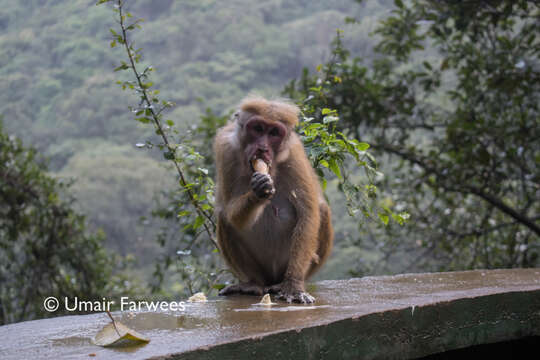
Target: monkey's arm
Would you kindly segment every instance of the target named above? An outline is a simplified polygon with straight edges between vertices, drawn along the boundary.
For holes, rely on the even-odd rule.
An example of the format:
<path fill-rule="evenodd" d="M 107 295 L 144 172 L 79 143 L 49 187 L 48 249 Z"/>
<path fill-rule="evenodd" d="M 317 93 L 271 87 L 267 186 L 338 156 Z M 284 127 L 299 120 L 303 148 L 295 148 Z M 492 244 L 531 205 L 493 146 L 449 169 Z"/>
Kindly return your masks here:
<path fill-rule="evenodd" d="M 300 213 L 297 224 L 293 232 L 291 239 L 290 259 L 285 276 L 285 280 L 294 284 L 298 289 L 304 291 L 303 283 L 309 269 L 313 261 L 318 261 L 318 257 L 316 253 L 318 245 L 317 245 L 319 225 L 320 223 L 319 208 L 317 204 L 302 204 L 303 209 Z"/>
<path fill-rule="evenodd" d="M 265 205 L 267 204 L 267 200 L 258 198 L 253 191 L 250 190 L 244 194 L 230 200 L 225 208 L 225 217 L 229 223 L 237 229 L 243 229 L 254 222 L 263 210 Z"/>
<path fill-rule="evenodd" d="M 296 209 L 297 215 L 297 223 L 293 231 L 291 238 L 290 259 L 282 286 L 282 292 L 296 293 L 304 291 L 304 280 L 309 270 L 312 263 L 318 261 L 317 251 L 318 245 L 318 234 L 320 225 L 319 202 L 320 190 L 316 176 L 307 158 L 296 159 L 294 165 L 289 168 L 298 174 L 289 174 L 291 178 L 298 179 L 297 188 L 295 192 L 296 196 L 291 199 Z"/>
<path fill-rule="evenodd" d="M 216 207 L 223 217 L 230 225 L 239 230 L 253 223 L 269 201 L 268 200 L 273 194 L 272 190 L 274 189 L 272 180 L 269 175 L 256 172 L 251 175 L 250 185 L 251 189 L 247 189 L 243 186 L 238 184 L 244 184 L 248 179 L 244 177 L 244 174 L 251 174 L 251 170 L 246 167 L 242 160 L 244 154 L 233 139 L 236 137 L 234 124 L 229 124 L 218 132 L 214 145 L 214 151 L 216 155 L 217 185 L 217 190 Z"/>

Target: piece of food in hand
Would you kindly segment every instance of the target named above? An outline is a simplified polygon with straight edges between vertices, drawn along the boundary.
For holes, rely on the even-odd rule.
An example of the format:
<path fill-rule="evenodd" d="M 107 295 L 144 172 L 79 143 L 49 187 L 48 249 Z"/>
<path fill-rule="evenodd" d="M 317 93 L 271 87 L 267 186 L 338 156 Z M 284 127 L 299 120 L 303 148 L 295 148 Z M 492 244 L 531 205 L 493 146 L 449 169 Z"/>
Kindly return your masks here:
<path fill-rule="evenodd" d="M 205 302 L 208 300 L 203 292 L 199 292 L 193 295 L 194 296 L 189 297 L 188 302 Z"/>
<path fill-rule="evenodd" d="M 256 173 L 259 173 L 264 175 L 271 180 L 269 173 L 269 165 L 263 160 L 259 158 L 254 158 L 251 162 L 253 169 Z M 268 195 L 269 194 L 274 194 L 276 189 L 272 186 L 271 188 L 264 189 L 264 193 Z"/>
<path fill-rule="evenodd" d="M 264 174 L 268 174 L 269 172 L 269 168 L 265 161 L 259 158 L 252 160 L 252 165 L 254 170 L 257 172 Z"/>

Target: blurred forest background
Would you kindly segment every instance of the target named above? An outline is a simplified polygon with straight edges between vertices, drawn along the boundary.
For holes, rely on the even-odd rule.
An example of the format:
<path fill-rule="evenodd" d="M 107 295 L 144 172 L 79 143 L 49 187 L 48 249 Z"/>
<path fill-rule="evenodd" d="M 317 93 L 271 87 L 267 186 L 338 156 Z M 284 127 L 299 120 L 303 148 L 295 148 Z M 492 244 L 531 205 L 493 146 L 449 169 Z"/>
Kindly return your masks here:
<path fill-rule="evenodd" d="M 333 212 L 337 240 L 332 257 L 315 280 L 407 272 L 538 266 L 540 226 L 540 120 L 540 11 L 536 1 L 443 1 L 432 4 L 424 1 L 354 0 L 316 1 L 311 0 L 215 1 L 132 0 L 125 5 L 134 16 L 144 18 L 143 30 L 133 32 L 136 44 L 143 49 L 143 62 L 153 65 L 152 81 L 162 97 L 176 103 L 165 117 L 173 119 L 179 133 L 195 136 L 202 155 L 208 155 L 213 135 L 242 97 L 252 92 L 268 96 L 286 96 L 302 103 L 324 79 L 331 79 L 315 102 L 339 111 L 339 128 L 359 140 L 368 142 L 384 176 L 376 179 L 377 204 L 411 214 L 407 224 L 348 216 L 343 194 L 329 175 L 327 193 Z M 192 245 L 197 238 L 182 233 L 183 221 L 176 216 L 184 207 L 174 172 L 158 149 L 142 145 L 154 137 L 152 128 L 135 121 L 127 108 L 137 104 L 137 98 L 121 90 L 116 81 L 129 79 L 128 73 L 112 71 L 124 58 L 121 49 L 109 47 L 114 19 L 109 6 L 95 6 L 95 1 L 39 0 L 0 2 L 0 324 L 50 315 L 40 307 L 44 297 L 57 294 L 92 299 L 113 298 L 115 294 L 177 298 L 198 290 L 211 290 L 223 265 L 209 241 Z M 336 29 L 343 30 L 339 41 L 335 41 Z"/>

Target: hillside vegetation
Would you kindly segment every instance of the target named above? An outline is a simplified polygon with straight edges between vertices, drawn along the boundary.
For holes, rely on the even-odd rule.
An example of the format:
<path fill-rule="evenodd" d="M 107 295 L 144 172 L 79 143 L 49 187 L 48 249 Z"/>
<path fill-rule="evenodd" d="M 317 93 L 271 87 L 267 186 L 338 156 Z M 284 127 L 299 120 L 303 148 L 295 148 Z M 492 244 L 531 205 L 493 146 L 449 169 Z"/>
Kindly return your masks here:
<path fill-rule="evenodd" d="M 118 73 L 113 72 L 121 50 L 109 48 L 110 37 L 109 28 L 114 25 L 113 16 L 105 6 L 95 6 L 95 1 L 15 1 L 0 0 L 0 114 L 4 115 L 5 130 L 16 135 L 50 159 L 49 168 L 57 177 L 72 177 L 76 179 L 72 189 L 78 199 L 78 207 L 88 215 L 92 225 L 104 229 L 108 245 L 124 254 L 134 253 L 145 258 L 152 254 L 154 226 L 140 226 L 140 216 L 148 216 L 153 207 L 156 191 L 171 188 L 175 177 L 164 168 L 159 154 L 139 150 L 133 145 L 151 136 L 150 130 L 134 123 L 127 108 L 134 99 L 124 95 L 116 83 Z M 346 27 L 344 20 L 347 16 L 362 16 L 363 26 L 350 27 L 346 37 L 358 53 L 370 53 L 368 33 L 373 30 L 378 16 L 387 12 L 382 1 L 371 1 L 362 7 L 349 0 L 329 1 L 288 1 L 276 0 L 257 2 L 246 0 L 225 1 L 148 1 L 128 1 L 128 10 L 144 19 L 144 29 L 136 40 L 144 50 L 146 60 L 156 68 L 153 80 L 166 98 L 177 103 L 168 117 L 185 126 L 195 125 L 208 107 L 218 114 L 226 114 L 250 91 L 272 96 L 279 95 L 287 82 L 300 75 L 304 67 L 313 68 L 328 59 L 331 50 L 329 45 L 337 29 Z"/>
<path fill-rule="evenodd" d="M 298 132 L 331 205 L 336 240 L 333 254 L 314 280 L 402 272 L 442 271 L 487 268 L 538 267 L 540 260 L 540 10 L 539 1 L 368 0 L 307 1 L 125 0 L 130 22 L 143 17 L 142 29 L 126 26 L 118 6 L 114 19 L 114 1 L 86 1 L 48 0 L 0 1 L 0 151 L 5 159 L 0 165 L 0 281 L 0 311 L 5 313 L 0 323 L 43 316 L 41 293 L 65 290 L 99 298 L 101 293 L 137 292 L 145 296 L 180 298 L 201 290 L 211 294 L 232 280 L 214 245 L 212 140 L 240 99 L 250 93 L 290 97 L 302 107 Z M 133 61 L 131 49 L 143 48 L 141 62 Z M 35 285 L 48 276 L 51 289 Z M 27 304 L 21 313 L 14 313 L 20 302 Z M 11 274 L 22 266 L 25 271 L 18 277 Z"/>

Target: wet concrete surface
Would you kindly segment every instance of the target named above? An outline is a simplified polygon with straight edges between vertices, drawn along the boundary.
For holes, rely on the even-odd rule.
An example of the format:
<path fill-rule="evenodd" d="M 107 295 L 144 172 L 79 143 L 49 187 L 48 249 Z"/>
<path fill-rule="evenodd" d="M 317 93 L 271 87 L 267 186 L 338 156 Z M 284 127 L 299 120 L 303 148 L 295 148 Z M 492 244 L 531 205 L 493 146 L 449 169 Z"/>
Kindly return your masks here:
<path fill-rule="evenodd" d="M 474 345 L 540 335 L 540 269 L 498 270 L 416 274 L 360 278 L 309 284 L 307 290 L 318 299 L 311 305 L 292 305 L 283 303 L 270 307 L 256 306 L 259 297 L 241 296 L 211 298 L 207 303 L 186 303 L 185 311 L 171 312 L 114 312 L 115 318 L 136 331 L 151 339 L 150 343 L 137 346 L 118 348 L 103 348 L 92 344 L 91 338 L 110 321 L 104 313 L 62 317 L 18 323 L 0 327 L 0 359 L 37 359 L 46 358 L 63 359 L 141 359 L 154 358 L 203 359 L 256 358 L 412 358 Z"/>

